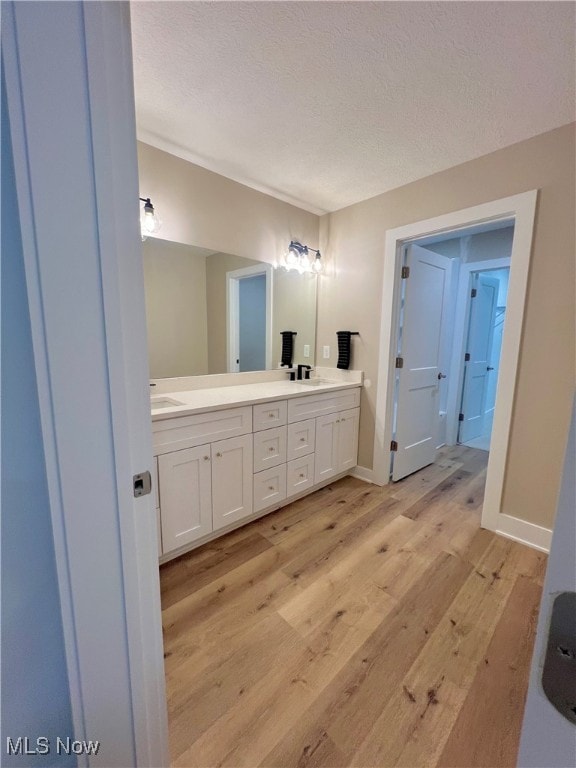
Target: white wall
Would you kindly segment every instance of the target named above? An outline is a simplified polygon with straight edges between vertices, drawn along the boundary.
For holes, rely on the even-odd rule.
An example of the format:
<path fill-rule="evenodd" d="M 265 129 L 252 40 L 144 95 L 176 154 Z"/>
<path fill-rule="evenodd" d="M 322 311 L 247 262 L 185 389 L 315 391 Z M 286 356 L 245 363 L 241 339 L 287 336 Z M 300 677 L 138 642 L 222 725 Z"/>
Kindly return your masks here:
<path fill-rule="evenodd" d="M 207 309 L 206 298 L 206 252 L 183 244 L 151 238 L 142 243 L 146 301 L 146 312 L 150 378 L 188 376 L 208 373 Z"/>
<path fill-rule="evenodd" d="M 334 348 L 336 331 L 345 326 L 361 332 L 354 345 L 354 367 L 364 370 L 367 386 L 363 389 L 360 416 L 359 465 L 372 469 L 375 432 L 379 427 L 375 418 L 378 383 L 378 360 L 385 236 L 387 230 L 534 189 L 539 190 L 534 234 L 502 504 L 503 513 L 548 528 L 553 526 L 555 502 L 559 487 L 563 445 L 567 432 L 575 378 L 574 309 L 575 257 L 574 227 L 575 193 L 575 132 L 574 123 L 526 140 L 322 217 L 320 245 L 327 270 L 319 285 L 317 351 L 328 343 Z M 335 364 L 335 354 L 326 364 Z"/>

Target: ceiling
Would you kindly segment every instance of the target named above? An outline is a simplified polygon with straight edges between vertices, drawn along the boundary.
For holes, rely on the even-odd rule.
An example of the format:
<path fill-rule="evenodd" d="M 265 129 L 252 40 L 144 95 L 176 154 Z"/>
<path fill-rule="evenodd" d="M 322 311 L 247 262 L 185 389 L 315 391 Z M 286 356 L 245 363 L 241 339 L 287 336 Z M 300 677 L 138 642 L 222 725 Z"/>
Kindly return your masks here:
<path fill-rule="evenodd" d="M 211 2 L 138 0 L 131 3 L 138 138 L 223 175 L 317 213 L 336 210 L 575 120 L 575 4 L 571 2 L 306 2 Z"/>

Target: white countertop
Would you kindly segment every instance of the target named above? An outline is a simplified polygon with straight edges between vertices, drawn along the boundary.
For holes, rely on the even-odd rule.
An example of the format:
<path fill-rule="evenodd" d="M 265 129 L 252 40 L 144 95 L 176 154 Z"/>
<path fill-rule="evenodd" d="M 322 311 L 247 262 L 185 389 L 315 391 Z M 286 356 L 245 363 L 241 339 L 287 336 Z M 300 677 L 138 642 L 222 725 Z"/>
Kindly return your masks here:
<path fill-rule="evenodd" d="M 327 392 L 352 388 L 361 386 L 361 381 L 329 381 L 322 379 L 323 383 L 313 386 L 296 381 L 283 380 L 182 391 L 169 392 L 151 396 L 152 401 L 167 398 L 179 401 L 183 404 L 151 409 L 152 422 L 209 411 L 255 404 L 269 401 L 289 399 L 305 395 L 311 396 Z"/>

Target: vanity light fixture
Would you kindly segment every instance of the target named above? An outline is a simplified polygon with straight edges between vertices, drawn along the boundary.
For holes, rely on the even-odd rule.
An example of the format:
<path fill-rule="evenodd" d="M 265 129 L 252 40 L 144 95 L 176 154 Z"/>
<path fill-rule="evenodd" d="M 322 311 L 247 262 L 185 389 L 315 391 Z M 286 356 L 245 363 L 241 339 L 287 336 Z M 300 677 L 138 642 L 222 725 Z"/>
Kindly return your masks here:
<path fill-rule="evenodd" d="M 282 265 L 289 271 L 294 269 L 301 273 L 310 272 L 317 274 L 321 272 L 323 268 L 320 251 L 296 241 L 292 240 L 289 245 L 287 254 Z M 311 252 L 315 254 L 313 260 L 310 259 Z"/>
<path fill-rule="evenodd" d="M 155 233 L 160 227 L 161 223 L 156 213 L 150 198 L 141 198 L 140 196 L 139 200 L 144 203 L 140 218 L 141 228 L 141 235 L 142 241 L 146 241 L 147 237 Z"/>

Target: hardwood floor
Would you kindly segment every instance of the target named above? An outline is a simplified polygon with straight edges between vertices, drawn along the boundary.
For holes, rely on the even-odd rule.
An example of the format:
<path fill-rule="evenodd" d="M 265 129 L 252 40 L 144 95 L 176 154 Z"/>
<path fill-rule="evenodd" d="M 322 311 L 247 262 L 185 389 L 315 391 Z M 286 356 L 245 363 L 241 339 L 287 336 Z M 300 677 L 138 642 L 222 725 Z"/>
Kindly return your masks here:
<path fill-rule="evenodd" d="M 401 482 L 381 488 L 348 477 L 162 567 L 161 576 L 171 754 L 174 766 L 209 768 L 217 766 L 302 768 L 313 766 L 380 768 L 391 766 L 515 766 L 519 736 L 546 556 L 479 528 L 487 452 L 459 446 L 444 450 L 438 462 Z"/>

